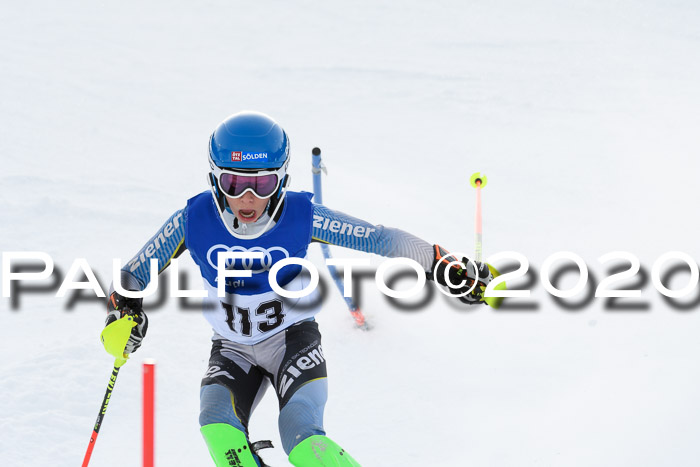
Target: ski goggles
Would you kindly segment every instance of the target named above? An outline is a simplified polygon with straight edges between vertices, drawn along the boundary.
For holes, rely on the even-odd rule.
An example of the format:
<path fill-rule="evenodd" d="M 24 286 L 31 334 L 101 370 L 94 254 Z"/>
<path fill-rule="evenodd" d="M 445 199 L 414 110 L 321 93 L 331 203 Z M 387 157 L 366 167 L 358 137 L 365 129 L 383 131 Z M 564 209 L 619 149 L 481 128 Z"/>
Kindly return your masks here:
<path fill-rule="evenodd" d="M 220 190 L 228 196 L 232 198 L 239 198 L 249 191 L 259 198 L 264 199 L 271 197 L 276 192 L 285 173 L 285 167 L 268 171 L 263 171 L 258 173 L 226 171 L 217 167 L 214 172 L 219 184 Z"/>

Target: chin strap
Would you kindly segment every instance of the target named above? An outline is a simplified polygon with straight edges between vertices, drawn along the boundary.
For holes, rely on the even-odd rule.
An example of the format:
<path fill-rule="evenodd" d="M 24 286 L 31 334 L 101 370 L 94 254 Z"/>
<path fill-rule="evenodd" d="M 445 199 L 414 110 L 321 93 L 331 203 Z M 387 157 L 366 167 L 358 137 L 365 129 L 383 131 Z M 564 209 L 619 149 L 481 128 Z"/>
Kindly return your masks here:
<path fill-rule="evenodd" d="M 268 221 L 265 226 L 260 232 L 256 234 L 243 236 L 243 238 L 248 239 L 253 239 L 257 238 L 265 233 L 273 222 L 274 222 L 279 210 L 283 205 L 284 197 L 285 199 L 287 189 L 284 187 L 281 192 L 281 195 L 278 200 L 275 204 L 274 210 L 270 213 Z"/>
<path fill-rule="evenodd" d="M 284 199 L 286 195 L 286 187 L 282 192 L 279 202 L 277 203 L 268 220 L 264 227 L 257 233 L 253 234 L 239 234 L 232 229 L 237 228 L 235 224 L 231 227 L 224 222 L 227 228 L 232 235 L 237 238 L 248 240 L 256 239 L 266 233 L 273 223 L 276 222 L 275 219 L 281 211 L 280 209 L 284 204 Z"/>

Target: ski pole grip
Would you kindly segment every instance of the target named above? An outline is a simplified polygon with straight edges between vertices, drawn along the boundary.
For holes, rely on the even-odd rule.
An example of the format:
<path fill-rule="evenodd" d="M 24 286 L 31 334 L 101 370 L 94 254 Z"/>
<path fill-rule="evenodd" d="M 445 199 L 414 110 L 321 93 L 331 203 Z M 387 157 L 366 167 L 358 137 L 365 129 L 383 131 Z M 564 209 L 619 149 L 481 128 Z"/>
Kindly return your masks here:
<path fill-rule="evenodd" d="M 127 360 L 129 355 L 124 352 L 133 327 L 135 327 L 137 324 L 133 316 L 127 315 L 105 326 L 100 336 L 101 340 L 106 351 L 115 358 L 115 367 L 120 368 Z"/>

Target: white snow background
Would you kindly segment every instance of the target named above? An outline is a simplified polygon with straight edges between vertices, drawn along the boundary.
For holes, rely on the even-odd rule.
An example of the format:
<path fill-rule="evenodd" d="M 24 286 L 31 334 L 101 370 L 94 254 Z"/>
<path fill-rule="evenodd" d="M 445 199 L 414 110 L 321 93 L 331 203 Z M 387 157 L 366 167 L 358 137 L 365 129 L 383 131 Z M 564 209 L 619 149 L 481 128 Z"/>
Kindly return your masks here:
<path fill-rule="evenodd" d="M 292 140 L 292 188 L 311 191 L 310 149 L 321 146 L 329 174 L 324 180 L 324 201 L 330 207 L 375 223 L 398 227 L 452 250 L 473 251 L 474 194 L 468 175 L 479 170 L 490 178 L 483 192 L 485 257 L 509 249 L 526 255 L 537 275 L 548 255 L 565 249 L 580 255 L 590 267 L 592 287 L 609 274 L 611 265 L 597 262 L 602 254 L 623 249 L 639 257 L 648 276 L 655 259 L 668 250 L 699 257 L 697 217 L 700 104 L 700 4 L 690 0 L 482 2 L 453 1 L 186 1 L 59 2 L 5 1 L 0 9 L 0 240 L 2 251 L 46 251 L 64 275 L 75 258 L 86 258 L 106 287 L 111 279 L 111 258 L 129 259 L 188 197 L 206 189 L 206 147 L 210 133 L 225 116 L 246 108 L 266 112 L 282 123 Z M 699 311 L 672 308 L 647 280 L 641 287 L 646 310 L 609 310 L 601 297 L 572 310 L 556 303 L 535 274 L 529 310 L 466 309 L 438 294 L 428 304 L 410 312 L 390 305 L 368 277 L 361 280 L 362 308 L 374 327 L 369 333 L 355 330 L 344 303 L 328 278 L 318 246 L 310 246 L 310 255 L 330 287 L 319 322 L 329 365 L 330 396 L 325 416 L 327 432 L 366 466 L 693 466 L 700 456 Z M 0 459 L 2 466 L 75 466 L 81 463 L 113 364 L 98 340 L 105 316 L 104 300 L 70 302 L 53 296 L 54 291 L 23 292 L 15 308 L 7 297 L 0 301 Z M 181 311 L 173 299 L 150 313 L 150 329 L 143 346 L 122 369 L 93 454 L 93 466 L 140 466 L 140 362 L 147 356 L 157 359 L 157 465 L 162 466 L 211 466 L 198 426 L 198 391 L 209 353 L 211 331 L 198 311 Z M 271 391 L 253 416 L 252 439 L 272 439 L 278 447 L 264 458 L 274 466 L 288 465 L 277 432 L 277 403 Z M 186 254 L 181 262 L 195 287 L 200 285 L 194 265 Z M 680 289 L 688 279 L 687 267 L 667 285 Z M 562 277 L 561 289 L 575 284 L 574 272 Z M 641 288 L 637 278 L 617 283 L 618 287 Z M 363 256 L 335 248 L 335 256 Z"/>

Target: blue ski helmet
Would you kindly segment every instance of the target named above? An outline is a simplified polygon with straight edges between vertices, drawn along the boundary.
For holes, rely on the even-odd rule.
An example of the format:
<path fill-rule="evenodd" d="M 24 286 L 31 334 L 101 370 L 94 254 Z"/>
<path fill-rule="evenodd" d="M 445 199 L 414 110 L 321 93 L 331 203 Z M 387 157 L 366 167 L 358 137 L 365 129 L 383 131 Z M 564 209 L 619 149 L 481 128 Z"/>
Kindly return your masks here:
<path fill-rule="evenodd" d="M 272 221 L 278 213 L 286 194 L 286 188 L 289 183 L 287 168 L 289 161 L 289 139 L 286 133 L 278 123 L 270 117 L 262 113 L 250 111 L 243 111 L 230 116 L 218 125 L 210 137 L 209 148 L 209 161 L 211 170 L 208 179 L 216 205 L 225 225 L 231 229 L 225 218 L 225 212 L 232 213 L 228 206 L 225 195 L 220 186 L 218 176 L 225 172 L 274 173 L 277 177 L 277 190 L 269 199 L 267 210 Z M 236 218 L 233 223 L 234 228 L 239 224 Z"/>
<path fill-rule="evenodd" d="M 248 171 L 249 170 L 273 169 L 282 167 L 289 158 L 289 141 L 286 133 L 276 121 L 263 113 L 248 111 L 243 111 L 230 116 L 217 126 L 210 139 L 209 150 L 211 161 L 218 167 Z"/>

